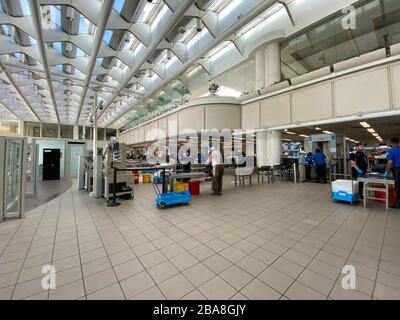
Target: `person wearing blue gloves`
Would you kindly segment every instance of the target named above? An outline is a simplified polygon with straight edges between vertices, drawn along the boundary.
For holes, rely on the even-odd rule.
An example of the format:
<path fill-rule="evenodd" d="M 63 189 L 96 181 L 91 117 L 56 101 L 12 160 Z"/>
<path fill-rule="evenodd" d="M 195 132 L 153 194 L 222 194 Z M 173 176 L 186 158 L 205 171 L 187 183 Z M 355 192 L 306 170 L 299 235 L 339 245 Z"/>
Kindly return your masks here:
<path fill-rule="evenodd" d="M 352 170 L 352 175 L 353 179 L 357 180 L 358 177 L 365 174 L 369 171 L 369 166 L 368 159 L 365 153 L 364 154 L 364 149 L 365 145 L 362 143 L 357 143 L 356 145 L 356 149 L 355 151 L 350 153 L 350 162 Z M 359 182 L 359 193 L 361 198 L 363 198 L 363 183 Z"/>
<path fill-rule="evenodd" d="M 400 209 L 400 153 L 399 138 L 395 137 L 397 138 L 392 138 L 391 141 L 392 148 L 388 154 L 387 157 L 388 162 L 386 168 L 385 177 L 389 177 L 389 171 L 392 171 L 395 181 L 395 191 L 396 197 L 395 208 Z"/>

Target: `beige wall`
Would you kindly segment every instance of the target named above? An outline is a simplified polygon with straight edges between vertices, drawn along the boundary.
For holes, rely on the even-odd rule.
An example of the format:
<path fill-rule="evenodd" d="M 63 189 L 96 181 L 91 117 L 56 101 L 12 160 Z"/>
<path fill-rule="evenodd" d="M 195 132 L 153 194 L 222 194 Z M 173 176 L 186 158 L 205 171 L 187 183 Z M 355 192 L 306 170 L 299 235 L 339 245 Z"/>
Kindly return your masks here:
<path fill-rule="evenodd" d="M 198 131 L 203 128 L 214 129 L 222 129 L 226 128 L 239 129 L 279 128 L 283 126 L 308 124 L 313 122 L 336 119 L 340 120 L 345 117 L 354 116 L 360 114 L 365 115 L 393 110 L 400 110 L 400 62 L 389 64 L 351 73 L 340 77 L 328 79 L 311 85 L 297 86 L 279 94 L 242 105 L 208 105 L 204 106 L 198 105 L 186 108 L 154 122 L 134 130 L 133 136 L 129 132 L 122 134 L 128 144 L 143 142 L 145 130 L 156 126 L 168 132 L 168 136 L 178 135 L 178 130 L 190 128 Z"/>
<path fill-rule="evenodd" d="M 243 106 L 242 109 L 242 129 L 258 129 L 260 126 L 260 102 L 256 102 Z"/>
<path fill-rule="evenodd" d="M 274 97 L 270 99 L 261 102 L 261 127 L 267 127 L 278 124 L 281 125 L 287 124 L 291 122 L 290 97 L 289 95 L 281 95 L 283 96 Z"/>
<path fill-rule="evenodd" d="M 237 129 L 241 128 L 241 106 L 211 106 L 205 108 L 205 129 L 224 129 L 228 128 L 233 129 Z"/>

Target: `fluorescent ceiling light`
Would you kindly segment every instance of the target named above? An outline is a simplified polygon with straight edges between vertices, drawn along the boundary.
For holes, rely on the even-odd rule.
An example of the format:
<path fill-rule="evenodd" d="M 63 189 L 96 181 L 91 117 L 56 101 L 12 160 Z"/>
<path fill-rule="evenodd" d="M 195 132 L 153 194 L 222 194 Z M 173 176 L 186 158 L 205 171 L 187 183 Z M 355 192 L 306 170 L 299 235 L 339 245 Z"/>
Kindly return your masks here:
<path fill-rule="evenodd" d="M 301 134 L 300 137 L 308 138 L 310 136 L 306 135 Z"/>
<path fill-rule="evenodd" d="M 333 132 L 327 131 L 323 131 L 323 133 L 328 134 L 335 134 Z"/>
<path fill-rule="evenodd" d="M 366 122 L 360 122 L 360 125 L 364 127 L 365 128 L 370 128 L 371 126 Z"/>
<path fill-rule="evenodd" d="M 376 131 L 372 128 L 366 130 L 371 133 L 375 133 Z"/>
<path fill-rule="evenodd" d="M 315 130 L 320 131 L 322 131 L 322 129 L 318 127 L 316 127 Z"/>
<path fill-rule="evenodd" d="M 376 137 L 379 137 L 379 134 L 375 133 L 371 134 Z"/>
<path fill-rule="evenodd" d="M 291 135 L 295 135 L 297 134 L 289 131 L 286 131 L 286 133 Z"/>

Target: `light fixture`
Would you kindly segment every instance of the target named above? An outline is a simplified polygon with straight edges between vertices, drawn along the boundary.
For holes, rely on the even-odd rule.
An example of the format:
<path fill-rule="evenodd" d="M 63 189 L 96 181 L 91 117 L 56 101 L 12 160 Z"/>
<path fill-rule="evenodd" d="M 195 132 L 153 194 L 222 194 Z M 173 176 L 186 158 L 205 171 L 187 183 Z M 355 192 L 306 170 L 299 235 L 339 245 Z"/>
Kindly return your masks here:
<path fill-rule="evenodd" d="M 308 138 L 310 136 L 306 135 L 301 134 L 300 137 Z"/>
<path fill-rule="evenodd" d="M 323 131 L 323 133 L 328 134 L 335 134 L 333 132 L 329 131 Z"/>
<path fill-rule="evenodd" d="M 364 127 L 365 128 L 370 128 L 371 126 L 366 122 L 360 122 L 360 125 Z"/>
<path fill-rule="evenodd" d="M 322 129 L 318 127 L 316 127 L 315 130 L 320 131 L 322 131 Z"/>
<path fill-rule="evenodd" d="M 375 133 L 376 131 L 372 128 L 366 130 L 371 133 Z"/>
<path fill-rule="evenodd" d="M 291 135 L 295 135 L 297 134 L 289 131 L 286 131 L 287 134 Z"/>

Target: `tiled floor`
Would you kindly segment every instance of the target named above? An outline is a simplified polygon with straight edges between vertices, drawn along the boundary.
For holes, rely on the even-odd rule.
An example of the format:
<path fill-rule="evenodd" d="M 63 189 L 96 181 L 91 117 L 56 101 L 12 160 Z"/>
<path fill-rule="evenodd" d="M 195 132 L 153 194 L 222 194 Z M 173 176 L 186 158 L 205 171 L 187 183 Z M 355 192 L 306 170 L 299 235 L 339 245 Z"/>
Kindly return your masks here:
<path fill-rule="evenodd" d="M 253 184 L 252 188 L 234 188 L 231 178 L 227 177 L 223 197 L 210 197 L 208 184 L 202 185 L 202 195 L 194 199 L 190 205 L 160 210 L 153 205 L 154 195 L 150 185 L 141 185 L 136 188 L 136 198 L 116 208 L 107 208 L 104 201 L 91 199 L 86 192 L 72 190 L 29 212 L 25 219 L 0 223 L 0 299 L 313 299 L 400 299 L 400 211 L 389 211 L 387 215 L 380 204 L 368 208 L 332 203 L 329 198 L 329 185 L 280 183 L 276 184 Z M 357 271 L 356 290 L 343 290 L 341 269 L 345 265 L 353 265 Z M 42 290 L 42 266 L 50 264 L 56 268 L 56 290 Z"/>

